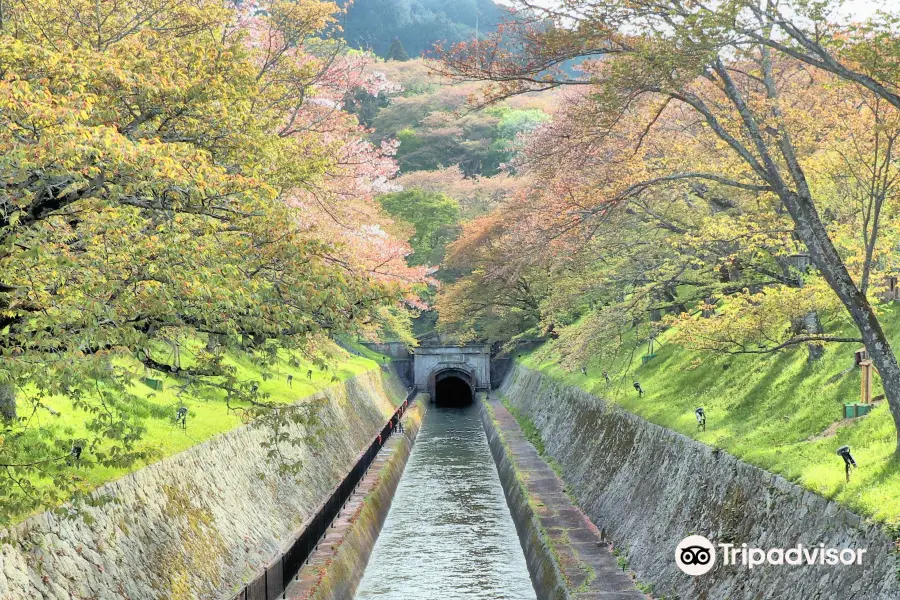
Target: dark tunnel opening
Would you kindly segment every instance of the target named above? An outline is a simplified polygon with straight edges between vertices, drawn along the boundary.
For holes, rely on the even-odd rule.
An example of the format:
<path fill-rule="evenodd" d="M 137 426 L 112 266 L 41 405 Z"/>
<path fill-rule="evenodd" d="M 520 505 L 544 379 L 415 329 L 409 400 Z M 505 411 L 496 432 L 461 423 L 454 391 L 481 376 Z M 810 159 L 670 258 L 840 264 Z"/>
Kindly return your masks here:
<path fill-rule="evenodd" d="M 463 407 L 473 404 L 473 391 L 469 384 L 462 378 L 454 376 L 447 376 L 435 382 L 435 405 L 443 407 Z"/>

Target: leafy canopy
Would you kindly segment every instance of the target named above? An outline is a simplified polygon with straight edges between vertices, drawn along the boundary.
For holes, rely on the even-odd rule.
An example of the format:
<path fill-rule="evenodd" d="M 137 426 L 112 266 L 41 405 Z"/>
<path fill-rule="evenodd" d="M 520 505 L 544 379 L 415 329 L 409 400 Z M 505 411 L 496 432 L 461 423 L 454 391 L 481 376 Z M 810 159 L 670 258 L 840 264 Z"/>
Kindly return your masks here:
<path fill-rule="evenodd" d="M 144 457 L 135 444 L 145 431 L 132 384 L 144 369 L 173 374 L 188 388 L 219 390 L 228 406 L 245 410 L 249 416 L 305 421 L 304 410 L 279 409 L 249 381 L 240 381 L 218 348 L 237 347 L 261 363 L 274 361 L 279 347 L 314 355 L 320 338 L 346 332 L 375 335 L 382 326 L 409 336 L 405 307 L 416 302 L 414 287 L 423 284 L 426 270 L 407 267 L 408 246 L 387 233 L 392 224 L 372 198 L 395 171 L 392 144 L 371 145 L 352 116 L 339 109 L 346 89 L 361 86 L 376 94 L 385 82 L 364 76 L 365 60 L 344 52 L 330 37 L 338 9 L 333 3 L 267 1 L 234 8 L 216 0 L 97 3 L 90 0 L 52 1 L 4 5 L 0 31 L 0 174 L 0 384 L 16 391 L 19 417 L 3 422 L 0 441 L 0 520 L 86 491 L 78 469 L 94 465 L 125 466 Z M 53 415 L 41 399 L 62 394 L 89 417 L 83 437 L 40 425 Z M 70 456 L 75 445 L 83 449 L 79 463 Z M 189 349 L 180 361 L 178 348 Z"/>

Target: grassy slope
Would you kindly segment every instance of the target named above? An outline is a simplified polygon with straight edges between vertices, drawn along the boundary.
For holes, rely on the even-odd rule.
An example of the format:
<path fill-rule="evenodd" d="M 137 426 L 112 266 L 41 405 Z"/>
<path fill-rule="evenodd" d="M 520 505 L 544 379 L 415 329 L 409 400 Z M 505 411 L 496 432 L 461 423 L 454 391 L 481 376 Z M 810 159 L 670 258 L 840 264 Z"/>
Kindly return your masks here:
<path fill-rule="evenodd" d="M 891 458 L 895 445 L 895 429 L 886 403 L 882 402 L 868 416 L 841 422 L 842 404 L 859 400 L 860 376 L 852 358 L 856 345 L 844 344 L 828 347 L 824 359 L 813 365 L 807 365 L 805 347 L 773 355 L 716 356 L 691 351 L 667 342 L 664 334 L 655 358 L 641 366 L 645 345 L 636 350 L 621 348 L 617 364 L 588 363 L 586 376 L 562 369 L 552 344 L 522 356 L 523 364 L 612 401 L 650 421 L 698 439 L 846 505 L 854 511 L 892 525 L 900 525 L 900 461 Z M 882 319 L 896 348 L 900 348 L 900 308 L 886 309 Z M 850 484 L 845 483 L 843 463 L 834 450 L 848 443 L 860 468 L 852 472 Z M 694 408 L 704 406 L 708 420 L 706 432 L 697 431 Z M 646 393 L 641 400 L 633 387 L 633 380 L 639 380 Z M 601 376 L 605 368 L 613 379 L 608 385 Z M 882 393 L 876 374 L 874 395 Z"/>
<path fill-rule="evenodd" d="M 227 408 L 222 396 L 200 396 L 186 393 L 179 396 L 179 380 L 157 373 L 151 376 L 164 382 L 163 391 L 156 391 L 142 383 L 137 384 L 134 389 L 141 397 L 141 402 L 134 408 L 135 412 L 146 418 L 147 431 L 140 445 L 152 452 L 152 460 L 134 465 L 128 469 L 101 467 L 86 469 L 81 473 L 89 487 L 95 487 L 120 477 L 149 463 L 172 455 L 243 424 L 240 416 Z M 384 360 L 383 356 L 361 346 L 353 345 L 359 356 L 351 354 L 336 346 L 332 350 L 338 359 L 330 362 L 329 371 L 325 372 L 300 359 L 298 367 L 288 364 L 288 355 L 283 353 L 284 360 L 270 368 L 262 368 L 252 363 L 248 358 L 232 354 L 228 356 L 229 362 L 237 368 L 240 379 L 260 382 L 259 392 L 269 394 L 269 400 L 288 402 L 294 401 L 335 384 L 333 375 L 342 381 L 361 373 L 374 369 Z M 69 431 L 68 437 L 77 438 L 85 435 L 84 423 L 87 417 L 83 411 L 74 409 L 66 397 L 53 397 L 43 400 L 46 405 L 58 412 L 58 416 L 42 415 L 40 425 Z M 189 411 L 185 431 L 174 425 L 174 416 L 179 406 L 186 406 Z M 293 375 L 293 383 L 288 386 L 287 375 Z M 307 380 L 307 372 L 310 368 L 313 372 L 312 378 Z"/>

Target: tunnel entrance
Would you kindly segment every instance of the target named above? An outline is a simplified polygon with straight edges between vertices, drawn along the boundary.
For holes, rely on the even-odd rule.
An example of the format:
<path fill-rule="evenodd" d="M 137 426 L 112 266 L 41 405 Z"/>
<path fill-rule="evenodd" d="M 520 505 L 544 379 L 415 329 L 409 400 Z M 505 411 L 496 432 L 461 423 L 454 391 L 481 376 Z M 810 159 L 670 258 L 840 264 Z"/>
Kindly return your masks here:
<path fill-rule="evenodd" d="M 466 373 L 448 372 L 439 374 L 435 379 L 434 397 L 434 401 L 437 406 L 450 407 L 461 407 L 471 405 L 474 400 L 474 394 L 472 386 L 469 382 Z"/>

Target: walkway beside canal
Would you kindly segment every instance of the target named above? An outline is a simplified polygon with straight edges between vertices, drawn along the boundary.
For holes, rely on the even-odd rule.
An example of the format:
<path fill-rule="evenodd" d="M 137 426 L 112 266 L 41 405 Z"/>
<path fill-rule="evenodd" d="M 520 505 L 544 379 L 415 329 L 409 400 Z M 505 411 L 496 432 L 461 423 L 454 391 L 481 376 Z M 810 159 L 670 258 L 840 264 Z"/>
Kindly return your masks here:
<path fill-rule="evenodd" d="M 498 400 L 487 400 L 482 417 L 514 518 L 526 553 L 539 598 L 570 598 L 580 600 L 642 600 L 649 597 L 639 591 L 631 576 L 622 569 L 600 531 L 566 493 L 564 484 L 525 436 L 516 420 Z M 531 520 L 525 516 L 532 512 Z"/>

